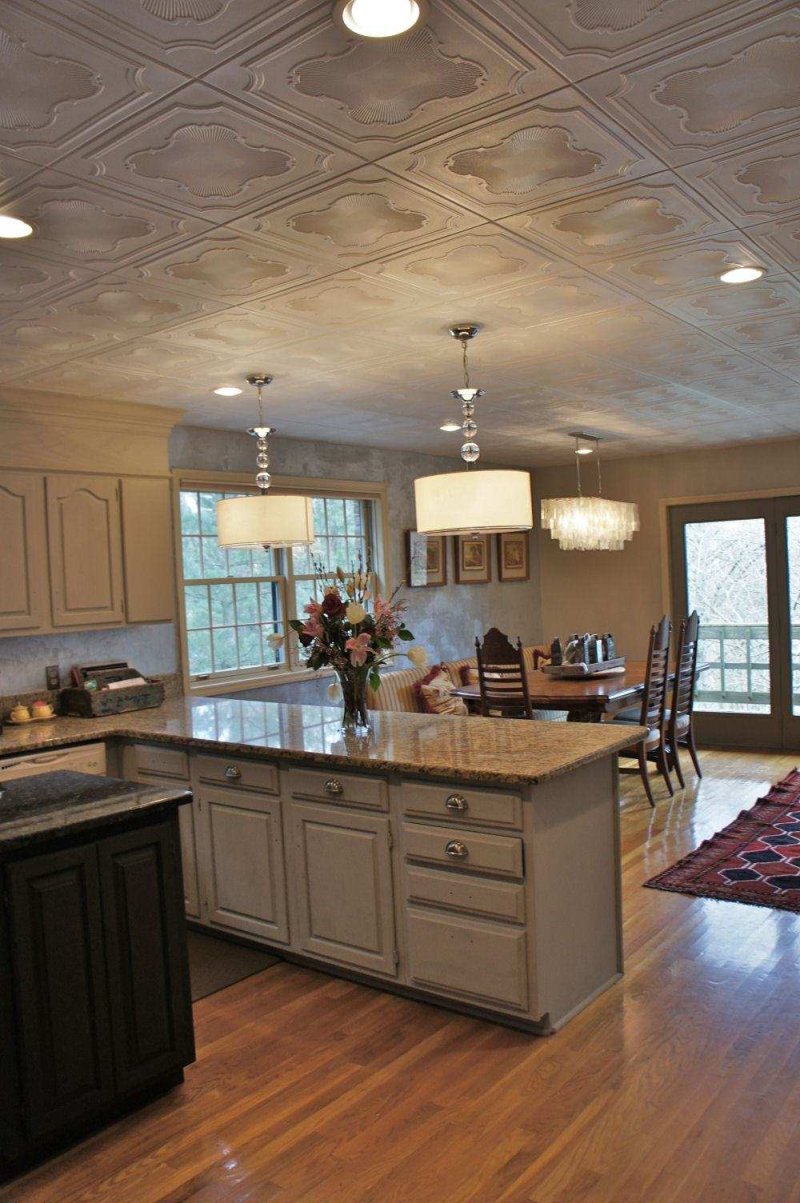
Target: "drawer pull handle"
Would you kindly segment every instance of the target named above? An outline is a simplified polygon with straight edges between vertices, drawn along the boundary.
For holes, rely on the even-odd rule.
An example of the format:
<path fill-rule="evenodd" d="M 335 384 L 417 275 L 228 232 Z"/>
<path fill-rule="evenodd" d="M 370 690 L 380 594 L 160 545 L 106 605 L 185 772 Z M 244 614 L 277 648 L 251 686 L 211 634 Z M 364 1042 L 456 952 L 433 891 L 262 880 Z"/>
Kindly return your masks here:
<path fill-rule="evenodd" d="M 226 779 L 232 781 L 241 779 L 242 774 L 241 769 L 236 766 L 231 765 L 226 767 L 225 774 Z"/>
<path fill-rule="evenodd" d="M 341 796 L 344 792 L 344 787 L 338 779 L 332 778 L 325 782 L 324 789 L 326 793 L 332 796 Z"/>
<path fill-rule="evenodd" d="M 465 859 L 469 855 L 467 846 L 463 842 L 456 840 L 452 840 L 447 843 L 445 850 L 447 856 L 456 859 Z"/>
<path fill-rule="evenodd" d="M 455 793 L 448 796 L 445 803 L 446 809 L 449 811 L 462 814 L 468 812 L 468 802 L 462 795 Z"/>

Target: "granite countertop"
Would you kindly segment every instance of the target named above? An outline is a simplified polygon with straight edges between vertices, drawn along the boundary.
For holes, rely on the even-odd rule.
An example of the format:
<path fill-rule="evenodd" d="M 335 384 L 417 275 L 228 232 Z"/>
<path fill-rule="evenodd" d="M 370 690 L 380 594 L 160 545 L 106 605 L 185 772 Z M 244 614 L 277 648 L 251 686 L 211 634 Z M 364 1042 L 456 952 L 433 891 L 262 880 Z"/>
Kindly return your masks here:
<path fill-rule="evenodd" d="M 0 791 L 0 851 L 85 828 L 114 825 L 137 814 L 171 805 L 179 805 L 191 800 L 191 793 L 171 786 L 152 787 L 101 776 L 68 771 L 58 771 L 7 782 Z"/>
<path fill-rule="evenodd" d="M 262 755 L 277 760 L 301 760 L 327 767 L 409 773 L 444 780 L 458 779 L 514 787 L 559 776 L 581 765 L 606 757 L 629 745 L 644 729 L 630 725 L 588 724 L 427 715 L 388 711 L 371 711 L 372 730 L 365 736 L 344 736 L 340 728 L 340 708 L 224 698 L 182 698 L 166 701 L 161 707 L 97 719 L 60 718 L 51 722 L 6 728 L 0 739 L 0 756 L 47 750 L 100 740 L 119 738 L 192 748 L 226 754 Z"/>

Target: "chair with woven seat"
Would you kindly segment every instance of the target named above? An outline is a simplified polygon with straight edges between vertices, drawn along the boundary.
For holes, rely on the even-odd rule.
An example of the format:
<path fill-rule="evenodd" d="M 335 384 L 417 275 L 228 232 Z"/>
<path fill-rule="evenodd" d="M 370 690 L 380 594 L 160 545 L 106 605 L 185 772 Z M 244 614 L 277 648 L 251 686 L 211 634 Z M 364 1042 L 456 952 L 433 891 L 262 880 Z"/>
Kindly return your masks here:
<path fill-rule="evenodd" d="M 483 644 L 477 637 L 475 641 L 481 701 L 481 714 L 485 716 L 533 719 L 533 713 L 530 700 L 525 662 L 521 642 L 518 638 L 516 648 L 505 634 L 493 627 L 485 634 Z"/>
<path fill-rule="evenodd" d="M 654 760 L 667 786 L 671 797 L 675 792 L 670 776 L 666 737 L 666 712 L 671 626 L 668 616 L 664 615 L 658 624 L 651 627 L 647 659 L 647 667 L 644 691 L 638 716 L 618 715 L 610 722 L 620 724 L 633 723 L 647 728 L 647 734 L 638 742 L 622 750 L 619 756 L 636 758 L 648 800 L 651 806 L 656 807 L 649 778 L 648 763 L 650 759 Z"/>
<path fill-rule="evenodd" d="M 679 756 L 679 745 L 683 744 L 688 750 L 698 777 L 702 778 L 694 735 L 693 719 L 694 701 L 697 672 L 697 662 L 699 631 L 699 616 L 696 610 L 681 622 L 678 639 L 675 673 L 671 706 L 667 715 L 666 736 L 668 763 L 675 769 L 681 788 L 686 787 Z"/>

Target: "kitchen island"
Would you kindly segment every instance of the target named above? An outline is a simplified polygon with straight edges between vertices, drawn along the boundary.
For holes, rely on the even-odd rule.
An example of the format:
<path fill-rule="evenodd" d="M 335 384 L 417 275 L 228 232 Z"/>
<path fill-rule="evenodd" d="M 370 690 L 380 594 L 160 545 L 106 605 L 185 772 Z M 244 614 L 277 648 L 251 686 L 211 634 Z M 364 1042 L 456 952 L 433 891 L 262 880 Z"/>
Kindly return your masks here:
<path fill-rule="evenodd" d="M 636 737 L 638 729 L 375 712 L 368 736 L 343 736 L 336 708 L 226 699 L 180 699 L 153 710 L 102 719 L 70 719 L 9 731 L 0 739 L 0 756 L 47 751 L 102 739 L 117 774 L 144 783 L 192 787 L 193 803 L 180 809 L 186 913 L 198 925 L 262 944 L 285 956 L 379 986 L 541 1033 L 551 1033 L 621 975 L 622 961 L 615 753 Z"/>

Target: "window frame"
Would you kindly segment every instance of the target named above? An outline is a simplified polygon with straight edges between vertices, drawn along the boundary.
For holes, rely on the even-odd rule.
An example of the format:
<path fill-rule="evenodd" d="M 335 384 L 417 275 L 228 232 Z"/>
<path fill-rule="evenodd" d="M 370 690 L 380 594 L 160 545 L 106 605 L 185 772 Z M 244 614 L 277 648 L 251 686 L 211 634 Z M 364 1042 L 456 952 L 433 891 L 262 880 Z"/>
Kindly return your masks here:
<path fill-rule="evenodd" d="M 289 637 L 288 620 L 295 579 L 301 580 L 307 575 L 301 572 L 297 578 L 289 571 L 286 552 L 277 551 L 278 565 L 282 570 L 273 578 L 278 582 L 286 637 L 286 663 L 253 669 L 232 670 L 192 679 L 188 666 L 188 639 L 184 592 L 184 586 L 196 578 L 184 578 L 180 498 L 181 490 L 196 491 L 258 493 L 251 474 L 179 469 L 173 469 L 171 475 L 180 666 L 184 691 L 187 695 L 212 696 L 311 678 L 318 674 L 295 661 L 296 651 Z M 370 502 L 368 535 L 377 590 L 384 591 L 390 577 L 387 486 L 383 483 L 324 478 L 273 476 L 272 490 L 276 493 L 301 493 L 309 496 Z M 249 581 L 250 577 L 241 577 L 239 581 Z"/>

